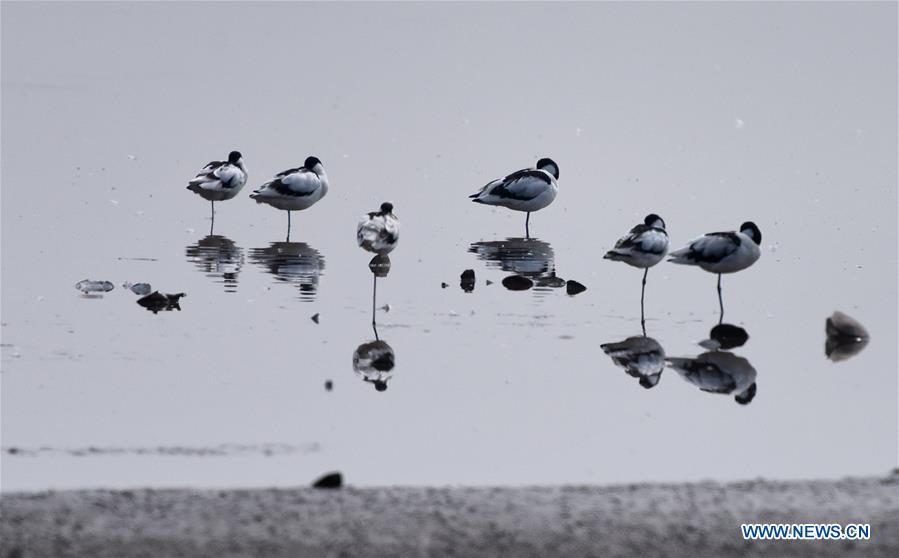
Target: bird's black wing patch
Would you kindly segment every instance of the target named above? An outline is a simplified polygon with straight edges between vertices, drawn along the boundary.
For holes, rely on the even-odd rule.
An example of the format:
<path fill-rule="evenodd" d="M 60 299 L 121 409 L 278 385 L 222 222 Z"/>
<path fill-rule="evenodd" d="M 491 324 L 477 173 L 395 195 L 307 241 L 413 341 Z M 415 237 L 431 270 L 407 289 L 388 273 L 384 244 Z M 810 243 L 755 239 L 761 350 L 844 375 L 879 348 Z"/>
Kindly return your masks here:
<path fill-rule="evenodd" d="M 281 177 L 289 175 L 299 171 L 309 172 L 308 170 L 303 167 L 298 167 L 294 168 L 288 169 L 277 174 L 276 173 L 276 177 Z"/>
<path fill-rule="evenodd" d="M 317 190 L 313 189 L 305 192 L 298 192 L 291 189 L 279 178 L 271 182 L 270 187 L 274 189 L 277 192 L 282 195 L 296 197 L 304 197 L 312 194 Z"/>
<path fill-rule="evenodd" d="M 528 201 L 537 197 L 539 193 L 532 196 L 526 196 L 515 192 L 510 189 L 517 181 L 527 178 L 535 178 L 544 182 L 548 185 L 552 183 L 547 173 L 533 169 L 524 169 L 515 172 L 505 177 L 501 183 L 491 189 L 490 194 L 502 198 L 512 199 L 522 201 Z"/>
<path fill-rule="evenodd" d="M 707 246 L 701 246 L 699 250 L 694 249 L 691 254 L 694 260 L 707 263 L 715 263 L 719 262 L 737 250 L 741 244 L 741 240 L 737 234 L 733 232 L 717 232 L 713 233 L 707 233 L 704 238 L 711 237 Z"/>

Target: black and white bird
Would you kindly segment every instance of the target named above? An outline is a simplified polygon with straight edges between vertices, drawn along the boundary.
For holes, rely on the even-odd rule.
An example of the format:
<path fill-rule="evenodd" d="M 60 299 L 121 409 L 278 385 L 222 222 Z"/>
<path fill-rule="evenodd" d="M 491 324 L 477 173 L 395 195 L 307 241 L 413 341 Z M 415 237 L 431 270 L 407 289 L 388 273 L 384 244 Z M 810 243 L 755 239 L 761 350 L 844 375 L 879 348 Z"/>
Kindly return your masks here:
<path fill-rule="evenodd" d="M 734 394 L 736 402 L 744 405 L 750 403 L 756 394 L 756 380 L 757 372 L 745 358 L 723 351 L 710 351 L 693 358 L 667 358 L 666 363 L 677 371 L 682 378 L 705 392 L 727 394 Z"/>
<path fill-rule="evenodd" d="M 288 211 L 288 240 L 290 232 L 290 212 L 307 209 L 323 198 L 328 192 L 328 179 L 321 162 L 317 157 L 311 156 L 306 158 L 303 166 L 285 170 L 277 174 L 274 179 L 264 184 L 250 196 L 258 203 L 265 203 L 277 209 Z"/>
<path fill-rule="evenodd" d="M 358 223 L 356 235 L 358 245 L 367 251 L 382 255 L 389 254 L 398 244 L 400 223 L 398 219 L 393 213 L 393 205 L 387 201 L 380 205 L 380 211 L 370 212 Z"/>
<path fill-rule="evenodd" d="M 753 222 L 744 222 L 737 233 L 733 231 L 709 233 L 693 241 L 686 247 L 671 253 L 669 259 L 673 263 L 698 266 L 704 270 L 718 275 L 718 288 L 719 304 L 721 313 L 719 323 L 723 320 L 724 313 L 721 289 L 721 275 L 740 271 L 749 267 L 759 259 L 760 255 L 761 232 Z"/>
<path fill-rule="evenodd" d="M 529 221 L 530 213 L 544 208 L 553 202 L 558 192 L 559 167 L 554 161 L 548 158 L 542 158 L 537 163 L 535 168 L 522 169 L 499 179 L 494 180 L 485 185 L 481 190 L 469 196 L 476 203 L 506 207 L 513 210 L 527 212 L 526 223 L 526 236 L 529 236 Z"/>
<path fill-rule="evenodd" d="M 227 161 L 210 161 L 189 183 L 187 188 L 211 203 L 213 222 L 214 220 L 214 202 L 233 199 L 247 182 L 248 174 L 240 152 L 231 150 Z"/>
<path fill-rule="evenodd" d="M 660 262 L 668 252 L 669 240 L 664 220 L 656 214 L 650 214 L 645 217 L 644 222 L 633 227 L 628 234 L 617 241 L 614 248 L 604 255 L 604 259 L 623 262 L 634 267 L 644 269 L 641 292 L 641 323 L 645 331 L 644 300 L 646 281 L 649 268 Z"/>

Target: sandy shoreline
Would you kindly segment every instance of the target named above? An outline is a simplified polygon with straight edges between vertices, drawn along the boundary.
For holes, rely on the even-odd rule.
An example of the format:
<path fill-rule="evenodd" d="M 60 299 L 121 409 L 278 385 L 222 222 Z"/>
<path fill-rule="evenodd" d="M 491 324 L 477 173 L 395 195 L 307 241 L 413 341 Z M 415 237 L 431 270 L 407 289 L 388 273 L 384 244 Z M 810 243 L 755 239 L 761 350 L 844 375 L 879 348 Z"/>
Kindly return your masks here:
<path fill-rule="evenodd" d="M 81 556 L 155 557 L 180 556 L 515 556 L 781 556 L 899 556 L 899 474 L 881 478 L 858 478 L 835 481 L 751 481 L 734 483 L 512 488 L 347 488 L 339 490 L 289 489 L 206 491 L 171 490 L 87 491 L 4 494 L 0 500 L 0 557 Z M 872 537 L 870 541 L 742 541 L 739 525 L 744 522 L 823 523 L 871 523 Z"/>

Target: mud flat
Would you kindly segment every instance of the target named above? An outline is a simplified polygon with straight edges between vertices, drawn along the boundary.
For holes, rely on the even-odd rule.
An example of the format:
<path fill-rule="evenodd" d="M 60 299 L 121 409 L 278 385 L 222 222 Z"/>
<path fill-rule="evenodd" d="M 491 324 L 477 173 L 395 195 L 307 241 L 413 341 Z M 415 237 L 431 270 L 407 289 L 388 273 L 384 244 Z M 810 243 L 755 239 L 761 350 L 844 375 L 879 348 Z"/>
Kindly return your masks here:
<path fill-rule="evenodd" d="M 836 481 L 753 481 L 730 483 L 663 484 L 505 488 L 347 488 L 336 490 L 288 489 L 201 491 L 183 490 L 85 491 L 4 494 L 0 500 L 0 555 L 4 557 L 84 556 L 149 557 L 200 556 L 236 557 L 275 556 L 580 556 L 899 556 L 899 473 L 880 478 L 853 478 Z M 870 541 L 743 541 L 739 524 L 752 522 L 801 523 L 870 523 Z"/>

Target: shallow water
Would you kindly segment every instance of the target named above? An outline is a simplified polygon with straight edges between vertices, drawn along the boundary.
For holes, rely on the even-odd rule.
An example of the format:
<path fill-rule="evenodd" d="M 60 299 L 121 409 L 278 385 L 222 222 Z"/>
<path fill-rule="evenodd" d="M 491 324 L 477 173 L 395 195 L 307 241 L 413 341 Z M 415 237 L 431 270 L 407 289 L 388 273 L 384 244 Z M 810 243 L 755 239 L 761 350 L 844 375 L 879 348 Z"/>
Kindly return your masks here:
<path fill-rule="evenodd" d="M 328 470 L 341 470 L 350 484 L 546 484 L 879 474 L 896 465 L 896 5 L 379 5 L 3 4 L 2 29 L 2 490 L 111 486 L 254 486 L 306 484 Z M 762 258 L 750 269 L 724 278 L 725 321 L 745 328 L 750 340 L 731 352 L 754 368 L 757 391 L 746 406 L 729 394 L 703 392 L 669 367 L 648 390 L 599 347 L 640 335 L 640 271 L 600 256 L 649 211 L 664 216 L 674 248 L 707 231 L 732 229 L 750 218 L 763 230 Z M 719 317 L 714 275 L 664 262 L 650 271 L 646 296 L 647 332 L 671 358 L 697 357 Z M 531 239 L 523 240 L 525 215 L 471 204 L 465 196 L 501 174 L 532 164 L 546 154 L 561 165 L 560 194 L 552 206 L 531 216 Z M 294 217 L 288 242 L 285 213 L 249 201 L 250 189 L 310 154 L 321 157 L 333 185 L 326 199 Z M 376 332 L 372 330 L 372 275 L 353 238 L 357 219 L 386 200 L 392 201 L 404 228 L 388 276 L 377 280 Z M 248 187 L 235 200 L 219 203 L 211 234 L 208 205 L 184 188 L 199 166 L 240 148 L 251 172 Z M 836 309 L 864 323 L 872 340 L 859 354 L 836 364 L 824 358 L 824 321 Z M 147 312 L 122 283 L 147 282 L 163 293 L 186 293 L 179 310 Z M 375 335 L 393 351 L 384 391 L 352 365 L 370 356 Z M 84 297 L 72 286 L 84 278 L 113 281 L 114 291 Z M 501 281 L 514 273 L 535 282 L 529 290 L 509 291 Z M 562 279 L 584 283 L 586 292 L 568 297 Z M 475 270 L 474 291 L 461 289 L 460 273 Z"/>

